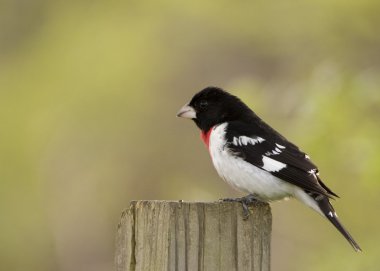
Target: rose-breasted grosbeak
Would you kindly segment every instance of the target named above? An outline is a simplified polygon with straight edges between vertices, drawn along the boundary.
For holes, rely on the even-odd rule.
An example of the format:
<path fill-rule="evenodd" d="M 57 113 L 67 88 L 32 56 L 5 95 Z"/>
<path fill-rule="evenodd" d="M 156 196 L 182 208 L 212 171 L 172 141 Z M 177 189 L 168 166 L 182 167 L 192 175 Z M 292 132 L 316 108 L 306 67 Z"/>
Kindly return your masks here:
<path fill-rule="evenodd" d="M 319 176 L 319 172 L 315 164 L 311 161 L 310 157 L 263 121 L 245 104 L 238 98 L 217 87 L 208 87 L 196 94 L 191 101 L 180 109 L 177 116 L 192 119 L 201 130 L 201 137 L 208 148 L 213 163 L 220 177 L 237 190 L 248 193 L 248 196 L 236 200 L 242 203 L 247 215 L 247 203 L 256 200 L 267 202 L 279 200 L 290 197 L 296 198 L 328 219 L 341 233 L 348 241 L 356 251 L 361 251 L 360 247 L 340 222 L 331 204 L 328 199 L 338 196 L 323 183 Z"/>

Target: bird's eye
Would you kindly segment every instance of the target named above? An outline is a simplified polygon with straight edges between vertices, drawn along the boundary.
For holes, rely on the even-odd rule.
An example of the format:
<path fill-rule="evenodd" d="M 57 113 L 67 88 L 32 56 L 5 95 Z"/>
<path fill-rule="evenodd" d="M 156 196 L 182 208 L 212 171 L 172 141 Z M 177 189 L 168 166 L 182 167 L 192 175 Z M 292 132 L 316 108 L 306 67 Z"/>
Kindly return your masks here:
<path fill-rule="evenodd" d="M 199 104 L 200 108 L 203 109 L 207 107 L 208 106 L 208 102 L 205 100 L 201 100 Z"/>

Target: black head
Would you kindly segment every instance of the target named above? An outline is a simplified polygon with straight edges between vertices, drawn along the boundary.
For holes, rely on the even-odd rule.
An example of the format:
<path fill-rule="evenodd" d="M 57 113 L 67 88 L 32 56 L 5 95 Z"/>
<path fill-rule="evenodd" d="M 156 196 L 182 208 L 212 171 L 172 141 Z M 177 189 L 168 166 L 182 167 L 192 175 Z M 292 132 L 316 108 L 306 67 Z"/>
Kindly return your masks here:
<path fill-rule="evenodd" d="M 252 117 L 254 113 L 237 97 L 217 87 L 207 87 L 198 93 L 191 99 L 190 103 L 186 105 L 178 112 L 177 116 L 187 118 L 193 119 L 197 126 L 203 131 L 207 131 L 214 126 L 221 123 L 229 121 L 239 120 L 243 121 Z"/>

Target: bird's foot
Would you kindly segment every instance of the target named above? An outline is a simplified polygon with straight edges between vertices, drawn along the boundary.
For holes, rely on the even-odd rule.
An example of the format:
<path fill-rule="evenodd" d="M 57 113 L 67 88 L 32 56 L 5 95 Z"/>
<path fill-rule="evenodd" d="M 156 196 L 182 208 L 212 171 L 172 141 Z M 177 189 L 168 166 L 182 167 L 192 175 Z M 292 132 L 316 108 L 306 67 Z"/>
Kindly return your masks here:
<path fill-rule="evenodd" d="M 252 194 L 247 195 L 247 196 L 239 198 L 227 198 L 221 199 L 221 201 L 228 202 L 238 202 L 242 204 L 243 212 L 243 219 L 246 220 L 247 220 L 250 214 L 249 209 L 249 205 L 255 202 L 261 202 Z"/>

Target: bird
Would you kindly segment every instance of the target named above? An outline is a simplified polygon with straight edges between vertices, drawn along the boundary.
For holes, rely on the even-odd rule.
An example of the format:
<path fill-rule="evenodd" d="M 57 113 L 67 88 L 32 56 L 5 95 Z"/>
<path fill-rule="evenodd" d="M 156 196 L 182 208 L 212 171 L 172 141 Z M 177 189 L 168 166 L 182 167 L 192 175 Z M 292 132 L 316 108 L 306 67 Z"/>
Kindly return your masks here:
<path fill-rule="evenodd" d="M 288 198 L 295 198 L 329 220 L 351 245 L 355 251 L 362 251 L 359 245 L 341 223 L 330 201 L 339 197 L 322 182 L 317 166 L 313 163 L 308 155 L 265 122 L 240 99 L 219 87 L 210 86 L 205 88 L 193 96 L 191 100 L 178 111 L 177 116 L 193 120 L 201 132 L 201 138 L 207 147 L 213 164 L 219 176 L 227 183 L 240 192 L 247 193 L 246 197 L 224 199 L 228 201 L 236 201 L 242 204 L 245 218 L 249 215 L 248 205 L 255 201 L 272 202 Z"/>

